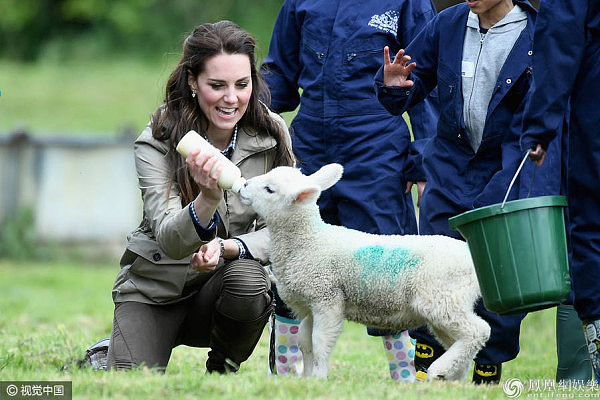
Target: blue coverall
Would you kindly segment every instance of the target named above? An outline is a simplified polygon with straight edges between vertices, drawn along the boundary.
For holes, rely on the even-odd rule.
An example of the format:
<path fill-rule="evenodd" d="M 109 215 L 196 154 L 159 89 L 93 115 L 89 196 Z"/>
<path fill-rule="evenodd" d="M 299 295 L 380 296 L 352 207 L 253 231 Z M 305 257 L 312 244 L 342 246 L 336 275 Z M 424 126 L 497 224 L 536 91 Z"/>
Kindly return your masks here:
<path fill-rule="evenodd" d="M 600 105 L 600 0 L 581 0 L 577 1 L 547 0 L 542 4 L 536 30 L 533 62 L 534 72 L 534 83 L 523 126 L 524 133 L 521 142 L 521 148 L 525 150 L 539 143 L 545 149 L 560 130 L 562 115 L 570 104 L 569 149 L 567 173 L 568 207 L 571 248 L 570 266 L 574 295 L 574 306 L 583 321 L 600 320 Z"/>
<path fill-rule="evenodd" d="M 406 46 L 436 13 L 431 0 L 384 0 L 362 1 L 326 0 L 286 0 L 281 10 L 274 27 L 268 55 L 261 70 L 272 94 L 271 108 L 277 112 L 293 111 L 300 104 L 298 112 L 291 125 L 293 147 L 304 173 L 312 173 L 327 163 L 336 162 L 344 165 L 344 173 L 340 182 L 322 194 L 319 203 L 322 216 L 326 222 L 373 233 L 392 234 L 416 234 L 417 226 L 411 194 L 404 194 L 407 181 L 425 180 L 416 148 L 412 145 L 408 126 L 402 117 L 390 115 L 377 100 L 372 82 L 382 59 L 383 48 L 387 45 L 394 51 Z M 427 101 L 408 110 L 415 139 L 421 139 L 434 133 L 437 114 Z"/>
<path fill-rule="evenodd" d="M 444 10 L 423 30 L 405 51 L 417 64 L 410 77 L 415 82 L 411 88 L 389 87 L 383 85 L 383 67 L 377 73 L 375 84 L 379 99 L 390 112 L 397 115 L 409 107 L 420 102 L 437 85 L 440 107 L 437 133 L 426 145 L 423 152 L 423 161 L 427 182 L 420 205 L 419 226 L 421 234 L 441 234 L 462 239 L 459 233 L 449 228 L 448 218 L 475 208 L 502 202 L 510 182 L 525 154 L 519 147 L 522 117 L 531 78 L 532 43 L 536 11 L 527 1 L 514 1 L 528 13 L 528 23 L 521 33 L 502 68 L 489 104 L 482 140 L 476 152 L 471 148 L 463 114 L 461 66 L 463 45 L 469 9 L 466 2 Z M 500 316 L 485 310 L 481 301 L 475 306 L 479 314 L 490 324 L 492 331 L 490 339 L 474 360 L 480 364 L 498 364 L 513 359 L 518 354 L 520 323 L 524 314 Z M 560 190 L 560 142 L 554 141 L 546 164 L 536 170 L 532 186 L 533 164 L 525 164 L 507 200 L 527 197 L 531 186 L 531 196 L 558 194 Z M 422 343 L 433 344 L 433 338 L 422 329 L 411 333 Z"/>

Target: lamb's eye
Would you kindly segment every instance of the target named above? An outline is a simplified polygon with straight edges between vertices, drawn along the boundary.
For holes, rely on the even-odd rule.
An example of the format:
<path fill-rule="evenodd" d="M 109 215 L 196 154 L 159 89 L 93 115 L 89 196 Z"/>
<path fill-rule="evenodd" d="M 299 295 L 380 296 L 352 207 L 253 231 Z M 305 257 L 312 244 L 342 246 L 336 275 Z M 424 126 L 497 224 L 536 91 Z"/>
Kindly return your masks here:
<path fill-rule="evenodd" d="M 274 193 L 274 190 L 269 187 L 270 186 L 265 186 L 264 188 L 266 192 L 270 194 Z"/>

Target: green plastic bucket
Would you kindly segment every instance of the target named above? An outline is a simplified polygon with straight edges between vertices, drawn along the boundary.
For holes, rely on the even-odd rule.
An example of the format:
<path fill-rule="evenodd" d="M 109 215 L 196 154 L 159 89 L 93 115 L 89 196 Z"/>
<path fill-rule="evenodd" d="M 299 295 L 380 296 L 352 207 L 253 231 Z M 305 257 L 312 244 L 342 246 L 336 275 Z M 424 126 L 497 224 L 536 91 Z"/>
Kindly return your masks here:
<path fill-rule="evenodd" d="M 564 217 L 564 208 L 567 204 L 565 196 L 544 196 L 517 200 L 475 209 L 448 219 L 451 229 L 458 230 L 467 241 L 475 267 L 485 307 L 490 311 L 499 314 L 507 314 L 533 311 L 558 305 L 566 299 L 570 292 L 570 285 Z"/>

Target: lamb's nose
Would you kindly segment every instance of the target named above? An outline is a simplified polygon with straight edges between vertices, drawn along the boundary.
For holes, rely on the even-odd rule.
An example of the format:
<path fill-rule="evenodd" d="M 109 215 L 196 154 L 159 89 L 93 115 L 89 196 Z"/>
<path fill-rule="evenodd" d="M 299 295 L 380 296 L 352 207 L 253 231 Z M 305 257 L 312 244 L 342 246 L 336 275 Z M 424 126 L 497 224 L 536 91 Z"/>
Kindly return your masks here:
<path fill-rule="evenodd" d="M 239 190 L 239 192 L 238 192 L 242 200 L 242 201 L 246 199 L 245 193 L 245 189 L 248 187 L 248 183 L 246 182 L 245 181 Z"/>

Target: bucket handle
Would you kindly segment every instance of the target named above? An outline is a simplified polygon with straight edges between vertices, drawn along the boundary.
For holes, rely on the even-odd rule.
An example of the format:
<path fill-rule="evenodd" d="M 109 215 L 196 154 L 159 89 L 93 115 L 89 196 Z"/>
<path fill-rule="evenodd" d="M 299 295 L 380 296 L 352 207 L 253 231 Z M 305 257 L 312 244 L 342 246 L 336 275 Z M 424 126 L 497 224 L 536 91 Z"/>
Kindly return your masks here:
<path fill-rule="evenodd" d="M 530 148 L 526 153 L 519 166 L 516 172 L 511 181 L 500 208 L 502 209 L 504 206 L 511 190 L 514 183 L 524 164 L 531 150 Z M 527 197 L 529 197 L 533 183 L 533 179 L 535 178 L 535 168 L 537 165 L 534 166 L 534 171 L 531 182 L 529 191 Z"/>

